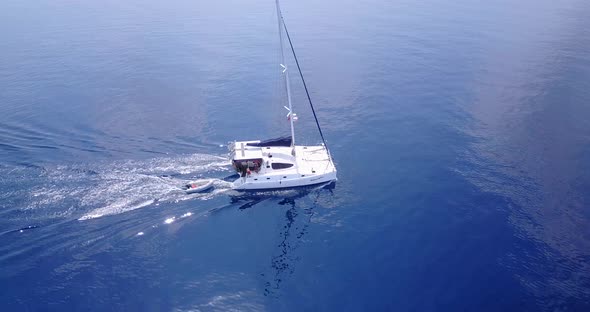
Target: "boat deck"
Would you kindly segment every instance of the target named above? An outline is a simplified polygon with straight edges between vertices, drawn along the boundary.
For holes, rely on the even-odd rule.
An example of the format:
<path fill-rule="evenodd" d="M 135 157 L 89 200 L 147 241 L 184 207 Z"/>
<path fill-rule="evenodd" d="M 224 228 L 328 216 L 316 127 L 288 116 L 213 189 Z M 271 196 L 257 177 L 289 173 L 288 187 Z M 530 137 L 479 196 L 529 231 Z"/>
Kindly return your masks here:
<path fill-rule="evenodd" d="M 262 159 L 262 164 L 258 172 L 252 171 L 248 174 L 238 179 L 234 182 L 234 188 L 255 189 L 273 188 L 301 186 L 336 180 L 336 169 L 328 154 L 327 150 L 324 145 L 310 146 L 295 146 L 295 156 L 292 156 L 292 147 L 263 147 L 247 146 L 246 143 L 255 141 L 244 141 L 242 142 L 236 142 L 231 150 L 232 161 L 246 161 L 258 159 Z"/>

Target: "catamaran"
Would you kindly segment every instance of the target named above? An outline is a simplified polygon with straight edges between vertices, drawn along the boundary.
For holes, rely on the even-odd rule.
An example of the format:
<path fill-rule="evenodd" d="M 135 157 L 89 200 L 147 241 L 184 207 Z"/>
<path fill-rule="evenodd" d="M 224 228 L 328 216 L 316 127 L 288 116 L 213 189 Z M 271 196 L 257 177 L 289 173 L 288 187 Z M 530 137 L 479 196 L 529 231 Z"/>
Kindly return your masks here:
<path fill-rule="evenodd" d="M 325 140 L 294 49 L 283 17 L 280 8 L 279 0 L 275 0 L 278 22 L 282 73 L 287 96 L 288 106 L 284 106 L 288 112 L 287 117 L 290 123 L 291 136 L 268 140 L 235 141 L 229 145 L 231 164 L 240 176 L 232 184 L 232 188 L 236 190 L 262 190 L 290 188 L 332 183 L 337 180 L 337 171 Z M 317 126 L 323 143 L 316 146 L 303 146 L 295 145 L 295 136 L 294 123 L 297 119 L 297 115 L 293 111 L 290 84 L 283 44 L 283 30 L 286 36 L 301 79 Z"/>

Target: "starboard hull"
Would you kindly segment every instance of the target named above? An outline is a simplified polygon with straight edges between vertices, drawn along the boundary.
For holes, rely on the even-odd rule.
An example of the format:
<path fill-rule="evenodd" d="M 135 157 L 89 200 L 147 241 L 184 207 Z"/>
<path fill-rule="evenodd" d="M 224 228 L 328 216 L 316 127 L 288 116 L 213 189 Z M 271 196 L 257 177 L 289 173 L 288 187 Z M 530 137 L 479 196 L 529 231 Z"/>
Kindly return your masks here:
<path fill-rule="evenodd" d="M 250 177 L 241 177 L 235 180 L 232 185 L 232 189 L 240 191 L 253 191 L 274 190 L 294 188 L 314 186 L 331 183 L 337 181 L 336 172 L 331 172 L 331 173 L 315 175 L 306 177 L 292 178 L 275 177 L 268 180 L 253 180 L 256 178 Z"/>

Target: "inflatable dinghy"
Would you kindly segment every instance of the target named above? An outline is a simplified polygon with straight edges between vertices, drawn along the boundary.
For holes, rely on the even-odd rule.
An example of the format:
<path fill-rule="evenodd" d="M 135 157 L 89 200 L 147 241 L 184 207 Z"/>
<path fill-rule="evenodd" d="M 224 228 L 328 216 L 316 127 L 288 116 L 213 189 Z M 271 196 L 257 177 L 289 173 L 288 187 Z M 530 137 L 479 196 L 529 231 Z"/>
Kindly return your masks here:
<path fill-rule="evenodd" d="M 203 180 L 193 181 L 185 185 L 183 188 L 187 194 L 189 194 L 201 192 L 205 191 L 213 187 L 213 180 L 211 179 L 206 179 L 208 180 Z"/>

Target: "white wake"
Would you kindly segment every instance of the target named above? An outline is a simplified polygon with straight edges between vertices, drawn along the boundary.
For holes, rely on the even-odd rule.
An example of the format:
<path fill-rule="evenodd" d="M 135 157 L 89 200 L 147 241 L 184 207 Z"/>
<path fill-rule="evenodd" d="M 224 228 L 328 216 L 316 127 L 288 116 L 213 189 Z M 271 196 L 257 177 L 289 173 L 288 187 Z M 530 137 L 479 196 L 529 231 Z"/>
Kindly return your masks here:
<path fill-rule="evenodd" d="M 185 156 L 156 158 L 147 160 L 138 160 L 120 161 L 108 163 L 81 164 L 51 167 L 47 167 L 39 178 L 39 185 L 31 189 L 28 203 L 26 209 L 32 209 L 38 212 L 45 211 L 52 216 L 63 217 L 73 215 L 80 220 L 86 220 L 104 216 L 122 213 L 163 202 L 180 201 L 197 198 L 203 200 L 209 199 L 216 195 L 229 189 L 229 183 L 216 178 L 214 190 L 208 193 L 187 195 L 180 187 L 193 179 L 213 176 L 216 172 L 227 171 L 228 163 L 226 158 L 220 156 L 201 154 L 194 154 Z"/>

